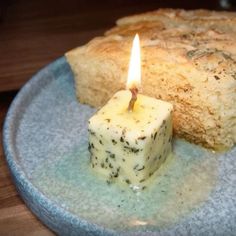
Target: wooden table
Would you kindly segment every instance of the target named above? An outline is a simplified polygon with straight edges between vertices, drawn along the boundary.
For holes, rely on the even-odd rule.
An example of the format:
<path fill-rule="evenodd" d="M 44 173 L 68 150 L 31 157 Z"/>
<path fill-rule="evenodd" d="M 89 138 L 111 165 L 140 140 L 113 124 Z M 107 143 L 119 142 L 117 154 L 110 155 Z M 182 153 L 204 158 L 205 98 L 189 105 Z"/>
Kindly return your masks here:
<path fill-rule="evenodd" d="M 12 100 L 19 89 L 33 74 L 43 66 L 64 54 L 68 50 L 86 42 L 90 39 L 97 35 L 101 35 L 105 30 L 112 26 L 117 18 L 130 14 L 141 12 L 167 6 L 191 8 L 198 7 L 216 8 L 217 6 L 214 0 L 208 1 L 174 1 L 171 6 L 171 0 L 161 1 L 148 0 L 144 1 L 138 0 L 134 2 L 125 0 L 108 1 L 82 0 L 78 1 L 74 0 L 61 1 L 51 0 L 31 1 L 15 0 L 0 1 L 0 130 L 2 134 L 2 127 L 5 115 Z M 0 235 L 53 235 L 53 233 L 37 220 L 35 216 L 28 210 L 16 191 L 11 179 L 9 171 L 4 157 L 2 145 L 0 145 Z"/>

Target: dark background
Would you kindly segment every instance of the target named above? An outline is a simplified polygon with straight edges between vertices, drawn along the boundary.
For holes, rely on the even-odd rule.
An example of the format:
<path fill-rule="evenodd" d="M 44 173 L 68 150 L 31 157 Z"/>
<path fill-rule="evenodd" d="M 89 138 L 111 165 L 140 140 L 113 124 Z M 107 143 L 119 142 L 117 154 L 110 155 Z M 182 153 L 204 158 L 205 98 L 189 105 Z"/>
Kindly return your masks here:
<path fill-rule="evenodd" d="M 174 1 L 168 0 L 105 0 L 101 1 L 89 0 L 17 0 L 0 0 L 0 92 L 13 90 L 17 90 L 39 69 L 51 61 L 62 55 L 68 50 L 77 46 L 83 44 L 95 36 L 102 34 L 105 30 L 114 25 L 116 19 L 123 16 L 156 9 L 160 7 L 166 7 L 192 9 L 201 8 L 223 10 L 221 9 L 233 10 L 235 0 L 178 0 Z"/>

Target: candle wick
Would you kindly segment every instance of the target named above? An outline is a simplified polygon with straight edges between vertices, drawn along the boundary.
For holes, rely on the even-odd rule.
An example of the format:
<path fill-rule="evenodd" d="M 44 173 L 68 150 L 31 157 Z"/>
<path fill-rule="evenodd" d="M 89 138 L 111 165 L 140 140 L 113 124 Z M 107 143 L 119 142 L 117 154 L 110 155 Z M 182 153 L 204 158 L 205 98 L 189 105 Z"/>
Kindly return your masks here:
<path fill-rule="evenodd" d="M 134 105 L 137 99 L 138 90 L 135 86 L 134 88 L 131 88 L 130 91 L 132 95 L 130 102 L 129 101 L 128 111 L 131 112 L 133 111 Z"/>

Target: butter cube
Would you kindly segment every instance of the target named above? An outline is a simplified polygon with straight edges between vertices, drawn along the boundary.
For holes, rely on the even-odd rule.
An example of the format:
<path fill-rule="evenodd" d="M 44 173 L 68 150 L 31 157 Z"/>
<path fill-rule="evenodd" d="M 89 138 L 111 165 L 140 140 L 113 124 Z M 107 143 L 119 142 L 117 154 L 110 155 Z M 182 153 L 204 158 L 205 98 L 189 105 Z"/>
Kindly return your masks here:
<path fill-rule="evenodd" d="M 98 173 L 105 177 L 108 183 L 115 182 L 124 183 L 134 189 L 145 188 L 145 183 L 161 165 L 166 159 L 171 152 L 172 144 L 172 112 L 173 108 L 171 104 L 167 102 L 159 100 L 139 94 L 133 110 L 131 113 L 127 109 L 131 96 L 130 91 L 119 91 L 109 100 L 107 104 L 96 113 L 89 121 L 89 146 L 91 167 Z"/>

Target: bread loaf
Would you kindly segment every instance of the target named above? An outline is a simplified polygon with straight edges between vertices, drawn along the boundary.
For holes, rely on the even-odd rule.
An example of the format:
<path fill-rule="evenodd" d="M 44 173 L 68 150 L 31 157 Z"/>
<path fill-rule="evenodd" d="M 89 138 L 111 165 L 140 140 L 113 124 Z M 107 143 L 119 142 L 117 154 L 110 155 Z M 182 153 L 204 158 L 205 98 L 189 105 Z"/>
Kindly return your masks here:
<path fill-rule="evenodd" d="M 117 91 L 125 88 L 132 40 L 135 33 L 139 33 L 141 40 L 142 64 L 142 93 L 171 102 L 174 106 L 174 133 L 178 136 L 198 144 L 218 150 L 230 148 L 236 143 L 236 46 L 235 41 L 236 37 L 236 13 L 218 12 L 203 10 L 188 11 L 168 9 L 161 9 L 156 11 L 123 18 L 117 21 L 117 26 L 106 32 L 104 36 L 95 38 L 87 44 L 67 52 L 66 57 L 74 73 L 77 96 L 80 102 L 96 107 L 101 107 Z"/>

